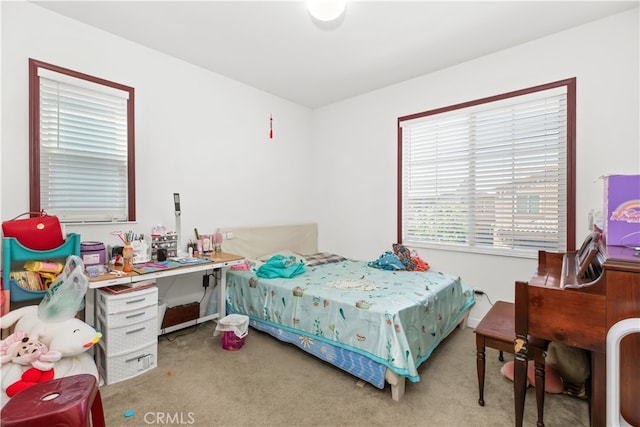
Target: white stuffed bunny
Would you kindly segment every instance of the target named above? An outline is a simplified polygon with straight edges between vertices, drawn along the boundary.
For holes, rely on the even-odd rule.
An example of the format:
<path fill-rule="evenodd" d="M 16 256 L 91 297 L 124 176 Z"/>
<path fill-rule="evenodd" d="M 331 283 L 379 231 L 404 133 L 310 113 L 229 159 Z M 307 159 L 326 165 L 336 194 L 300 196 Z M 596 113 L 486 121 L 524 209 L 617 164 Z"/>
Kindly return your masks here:
<path fill-rule="evenodd" d="M 74 317 L 69 319 L 58 321 L 44 321 L 38 317 L 38 305 L 24 307 L 11 311 L 4 316 L 0 318 L 0 327 L 4 329 L 14 326 L 14 330 L 19 333 L 9 342 L 5 343 L 5 355 L 0 357 L 2 361 L 0 380 L 2 389 L 0 396 L 0 402 L 2 406 L 17 392 L 35 383 L 57 378 L 83 373 L 93 374 L 99 381 L 99 373 L 92 356 L 87 351 L 100 340 L 102 334 L 86 323 Z M 36 337 L 43 348 L 39 348 L 36 364 L 26 365 L 19 363 L 34 357 L 38 350 L 35 346 L 28 345 L 22 357 L 15 354 L 10 355 L 10 348 L 15 351 L 25 337 Z M 27 354 L 29 350 L 37 350 L 32 354 Z M 18 357 L 15 361 L 9 360 Z M 16 344 L 17 340 L 21 342 Z"/>
<path fill-rule="evenodd" d="M 33 305 L 24 307 L 11 311 L 0 319 L 0 325 L 2 329 L 8 328 L 15 324 L 14 330 L 25 332 L 28 334 L 34 333 L 38 335 L 40 341 L 48 347 L 50 351 L 57 351 L 61 353 L 63 357 L 73 356 L 85 352 L 100 340 L 102 334 L 86 323 L 74 317 L 73 318 L 55 322 L 41 320 L 38 315 L 38 305 Z"/>

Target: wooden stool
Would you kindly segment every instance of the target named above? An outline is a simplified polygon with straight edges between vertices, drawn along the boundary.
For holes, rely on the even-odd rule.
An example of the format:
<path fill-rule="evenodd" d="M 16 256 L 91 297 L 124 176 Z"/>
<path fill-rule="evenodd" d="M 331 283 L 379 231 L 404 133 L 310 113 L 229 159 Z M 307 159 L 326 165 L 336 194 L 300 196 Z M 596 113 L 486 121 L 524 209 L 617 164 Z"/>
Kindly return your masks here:
<path fill-rule="evenodd" d="M 80 374 L 52 380 L 47 382 L 36 384 L 19 392 L 6 403 L 1 411 L 2 427 L 23 427 L 38 426 L 105 427 L 103 408 L 96 378 L 89 374 Z"/>
<path fill-rule="evenodd" d="M 475 328 L 477 353 L 477 371 L 479 391 L 479 405 L 484 407 L 485 356 L 485 348 L 489 347 L 499 350 L 499 360 L 504 362 L 503 351 L 514 355 L 515 325 L 515 304 L 498 300 Z M 535 384 L 536 390 L 536 400 L 538 412 L 538 427 L 544 426 L 543 421 L 544 393 L 544 353 L 547 345 L 544 341 L 530 338 L 529 343 L 536 370 Z"/>

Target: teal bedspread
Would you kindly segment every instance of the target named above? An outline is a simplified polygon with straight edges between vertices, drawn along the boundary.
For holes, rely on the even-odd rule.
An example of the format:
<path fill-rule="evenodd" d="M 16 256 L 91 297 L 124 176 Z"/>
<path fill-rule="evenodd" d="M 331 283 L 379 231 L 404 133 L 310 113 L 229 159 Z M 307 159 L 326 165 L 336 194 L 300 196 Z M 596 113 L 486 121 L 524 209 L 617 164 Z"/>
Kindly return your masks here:
<path fill-rule="evenodd" d="M 338 262 L 307 267 L 303 273 L 291 278 L 259 278 L 254 271 L 228 271 L 227 276 L 227 303 L 231 311 L 248 315 L 254 321 L 260 321 L 290 332 L 301 331 L 301 347 L 314 345 L 314 340 L 324 342 L 364 356 L 386 366 L 394 372 L 415 382 L 419 380 L 418 368 L 430 355 L 443 338 L 475 302 L 472 290 L 458 277 L 430 270 L 425 272 L 380 270 L 369 266 L 363 261 L 346 260 Z"/>

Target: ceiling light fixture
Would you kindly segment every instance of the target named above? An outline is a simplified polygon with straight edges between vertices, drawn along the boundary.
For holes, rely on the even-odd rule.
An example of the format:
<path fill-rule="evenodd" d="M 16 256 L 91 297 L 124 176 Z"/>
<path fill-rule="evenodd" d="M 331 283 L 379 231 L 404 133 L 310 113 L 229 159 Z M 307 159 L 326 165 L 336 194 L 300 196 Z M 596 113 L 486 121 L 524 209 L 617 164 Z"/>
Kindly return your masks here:
<path fill-rule="evenodd" d="M 327 22 L 335 20 L 343 14 L 346 8 L 346 0 L 307 0 L 307 9 L 311 16 L 320 21 Z"/>

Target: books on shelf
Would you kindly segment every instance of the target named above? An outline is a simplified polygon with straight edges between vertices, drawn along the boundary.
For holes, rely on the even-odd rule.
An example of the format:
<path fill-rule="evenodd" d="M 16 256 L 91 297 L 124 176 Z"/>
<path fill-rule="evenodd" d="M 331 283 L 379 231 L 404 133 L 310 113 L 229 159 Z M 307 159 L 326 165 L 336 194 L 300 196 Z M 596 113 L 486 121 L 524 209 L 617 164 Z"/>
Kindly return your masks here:
<path fill-rule="evenodd" d="M 42 291 L 47 289 L 43 283 L 40 275 L 38 272 L 30 271 L 19 271 L 10 273 L 10 278 L 17 282 L 19 286 L 27 290 L 32 291 Z"/>

